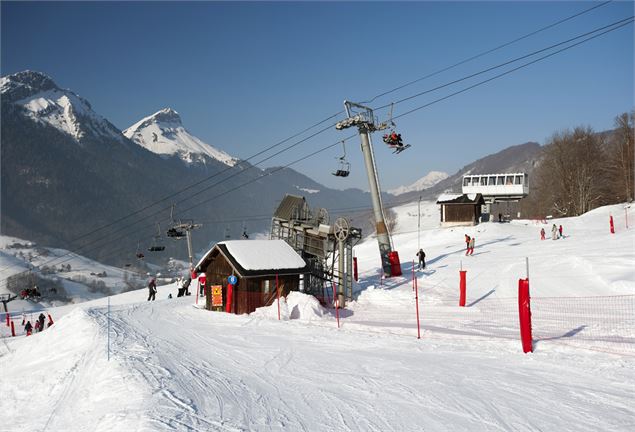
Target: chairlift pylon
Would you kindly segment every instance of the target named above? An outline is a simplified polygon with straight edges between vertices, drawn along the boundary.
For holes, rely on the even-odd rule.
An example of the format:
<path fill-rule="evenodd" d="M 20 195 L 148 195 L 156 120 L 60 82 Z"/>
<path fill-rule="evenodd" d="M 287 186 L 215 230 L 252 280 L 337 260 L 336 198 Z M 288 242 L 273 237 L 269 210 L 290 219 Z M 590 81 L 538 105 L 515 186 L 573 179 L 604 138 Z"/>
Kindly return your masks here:
<path fill-rule="evenodd" d="M 343 147 L 343 152 L 344 152 L 343 156 L 339 157 L 339 164 L 338 168 L 335 172 L 331 173 L 335 176 L 342 177 L 347 177 L 350 173 L 350 164 L 346 159 L 346 155 L 345 142 L 343 139 L 342 143 Z"/>

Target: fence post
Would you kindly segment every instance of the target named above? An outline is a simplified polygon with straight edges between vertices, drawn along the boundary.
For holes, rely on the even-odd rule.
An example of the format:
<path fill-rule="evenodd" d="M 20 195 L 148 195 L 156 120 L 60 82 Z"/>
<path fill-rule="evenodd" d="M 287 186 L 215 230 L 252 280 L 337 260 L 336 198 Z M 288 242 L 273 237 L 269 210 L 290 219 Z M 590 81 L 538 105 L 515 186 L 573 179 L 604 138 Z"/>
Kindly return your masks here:
<path fill-rule="evenodd" d="M 418 294 L 418 281 L 415 277 L 414 281 L 415 293 L 416 306 L 417 322 L 417 326 L 418 334 L 417 338 L 420 339 L 420 324 L 419 313 Z"/>
<path fill-rule="evenodd" d="M 613 217 L 614 216 L 610 215 L 610 232 L 611 234 L 615 234 L 614 224 Z"/>
<path fill-rule="evenodd" d="M 108 297 L 108 303 L 107 324 L 107 359 L 109 362 L 110 358 L 110 297 Z"/>
<path fill-rule="evenodd" d="M 17 336 L 15 335 L 15 331 L 14 322 L 12 321 L 10 322 L 12 337 L 13 337 Z"/>
<path fill-rule="evenodd" d="M 280 292 L 279 287 L 278 274 L 276 274 L 276 284 L 277 298 L 278 316 L 278 320 L 280 320 Z"/>
<path fill-rule="evenodd" d="M 529 278 L 524 279 L 519 279 L 518 294 L 519 315 L 520 331 L 521 340 L 524 353 L 533 352 L 532 341 L 531 313 L 529 287 Z"/>
<path fill-rule="evenodd" d="M 338 328 L 340 328 L 339 315 L 339 299 L 336 294 L 336 284 L 337 283 L 333 282 L 333 304 L 335 308 Z"/>
<path fill-rule="evenodd" d="M 459 306 L 461 307 L 465 307 L 466 301 L 466 275 L 467 271 L 465 270 L 460 270 L 460 291 Z"/>

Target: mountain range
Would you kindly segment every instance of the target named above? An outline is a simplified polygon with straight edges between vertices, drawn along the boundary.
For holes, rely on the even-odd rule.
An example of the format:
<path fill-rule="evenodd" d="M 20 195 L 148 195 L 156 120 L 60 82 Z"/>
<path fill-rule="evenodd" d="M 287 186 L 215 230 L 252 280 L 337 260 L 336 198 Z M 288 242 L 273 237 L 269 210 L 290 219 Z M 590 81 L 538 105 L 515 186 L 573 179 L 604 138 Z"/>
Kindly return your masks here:
<path fill-rule="evenodd" d="M 183 126 L 180 116 L 169 107 L 141 120 L 122 132 L 93 110 L 89 102 L 70 90 L 59 88 L 50 77 L 38 72 L 25 71 L 4 77 L 0 81 L 2 120 L 2 200 L 0 228 L 3 234 L 26 238 L 41 244 L 75 250 L 105 263 L 118 264 L 129 261 L 155 241 L 166 241 L 164 234 L 170 223 L 187 219 L 203 224 L 193 235 L 195 249 L 205 248 L 210 242 L 225 238 L 228 232 L 236 239 L 245 227 L 251 232 L 264 231 L 270 226 L 271 215 L 286 192 L 297 195 L 311 190 L 310 204 L 319 208 L 363 206 L 369 202 L 368 194 L 358 189 L 334 190 L 323 186 L 302 174 L 289 168 L 260 168 L 217 149 L 190 134 Z M 183 242 L 170 242 L 164 255 L 187 256 Z"/>
<path fill-rule="evenodd" d="M 119 265 L 135 259 L 135 255 L 160 242 L 168 247 L 164 254 L 154 258 L 160 262 L 170 256 L 187 256 L 183 242 L 166 242 L 165 231 L 173 223 L 187 219 L 203 225 L 193 235 L 195 249 L 200 250 L 228 236 L 236 238 L 245 230 L 252 232 L 267 231 L 272 213 L 286 193 L 306 196 L 311 206 L 332 209 L 369 207 L 370 195 L 358 189 L 337 190 L 328 188 L 290 168 L 259 168 L 203 141 L 187 131 L 180 116 L 174 109 L 166 108 L 144 118 L 122 131 L 93 110 L 89 102 L 71 90 L 59 88 L 51 78 L 41 72 L 25 71 L 0 78 L 2 121 L 2 194 L 0 231 L 4 234 L 29 239 L 45 245 L 69 249 L 105 263 Z M 402 202 L 422 196 L 432 200 L 442 191 L 459 190 L 462 175 L 472 172 L 490 172 L 531 171 L 539 156 L 540 146 L 536 143 L 525 143 L 486 157 L 464 167 L 453 175 L 433 171 L 411 185 L 397 188 L 384 195 L 384 203 Z M 362 211 L 351 215 L 366 235 L 373 229 Z"/>

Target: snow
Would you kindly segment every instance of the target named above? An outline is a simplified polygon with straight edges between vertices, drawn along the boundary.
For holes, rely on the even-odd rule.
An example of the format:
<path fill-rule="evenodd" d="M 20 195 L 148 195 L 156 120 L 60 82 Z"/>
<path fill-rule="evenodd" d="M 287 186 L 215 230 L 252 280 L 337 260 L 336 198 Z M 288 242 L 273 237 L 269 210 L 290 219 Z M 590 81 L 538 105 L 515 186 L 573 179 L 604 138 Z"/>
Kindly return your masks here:
<path fill-rule="evenodd" d="M 78 141 L 85 136 L 88 131 L 97 136 L 103 136 L 119 140 L 123 139 L 122 135 L 103 118 L 94 112 L 86 101 L 69 90 L 64 90 L 55 88 L 38 93 L 16 102 L 27 110 L 28 115 L 35 121 L 46 123 L 71 136 Z"/>
<path fill-rule="evenodd" d="M 192 135 L 182 126 L 180 117 L 177 112 L 169 108 L 165 108 L 141 120 L 123 131 L 124 135 L 133 141 L 152 152 L 162 155 L 177 155 L 186 162 L 193 163 L 201 160 L 198 155 L 206 155 L 231 167 L 235 166 L 238 160 L 226 153 L 204 142 Z"/>
<path fill-rule="evenodd" d="M 430 171 L 429 173 L 412 184 L 408 186 L 401 186 L 397 188 L 388 191 L 388 193 L 395 195 L 400 195 L 408 192 L 417 191 L 421 191 L 429 188 L 435 185 L 449 176 L 446 172 Z"/>
<path fill-rule="evenodd" d="M 246 270 L 268 270 L 297 269 L 304 268 L 306 264 L 302 258 L 283 240 L 231 240 L 217 243 L 226 246 L 228 251 L 241 266 Z M 198 267 L 201 263 L 211 253 L 214 248 L 211 248 L 204 256 L 194 268 Z"/>
<path fill-rule="evenodd" d="M 296 185 L 295 187 L 299 190 L 310 194 L 319 193 L 320 191 L 319 189 L 315 189 L 303 188 Z"/>
<path fill-rule="evenodd" d="M 340 329 L 331 307 L 324 307 L 307 294 L 295 293 L 280 299 L 280 322 L 276 302 L 247 316 L 209 312 L 196 305 L 194 297 L 167 299 L 175 284 L 159 286 L 156 302 L 146 302 L 147 289 L 112 296 L 109 315 L 106 299 L 51 309 L 57 324 L 30 337 L 4 338 L 0 344 L 2 430 L 175 430 L 412 431 L 481 430 L 631 431 L 635 417 L 635 324 L 633 316 L 635 287 L 635 228 L 627 227 L 624 205 L 602 207 L 577 218 L 554 219 L 547 225 L 527 220 L 485 224 L 458 229 L 439 229 L 438 206 L 433 202 L 421 202 L 421 230 L 418 226 L 418 202 L 396 208 L 397 221 L 392 240 L 401 257 L 404 276 L 380 280 L 380 261 L 375 237 L 354 247 L 360 270 L 356 299 L 340 310 Z M 517 284 L 525 275 L 528 256 L 534 330 L 534 353 L 523 354 L 518 336 Z M 427 254 L 427 269 L 416 273 L 422 331 L 420 340 L 416 337 L 415 300 L 411 283 L 411 261 L 420 246 Z M 563 225 L 565 239 L 540 241 L 539 230 L 552 224 Z M 467 308 L 457 307 L 459 268 L 467 271 Z M 474 256 L 464 256 L 463 234 L 477 238 Z M 242 249 L 253 240 L 225 242 Z M 616 234 L 609 234 L 609 214 L 615 219 Z"/>

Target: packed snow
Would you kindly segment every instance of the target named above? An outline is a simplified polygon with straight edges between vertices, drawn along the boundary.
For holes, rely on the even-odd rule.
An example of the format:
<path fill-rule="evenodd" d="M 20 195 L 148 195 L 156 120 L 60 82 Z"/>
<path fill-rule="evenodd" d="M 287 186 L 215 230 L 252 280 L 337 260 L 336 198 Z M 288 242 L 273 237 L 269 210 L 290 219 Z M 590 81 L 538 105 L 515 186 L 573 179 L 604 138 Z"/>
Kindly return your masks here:
<path fill-rule="evenodd" d="M 177 155 L 186 162 L 191 163 L 200 161 L 200 155 L 206 155 L 231 167 L 235 166 L 238 160 L 226 153 L 204 142 L 192 135 L 183 127 L 179 114 L 170 108 L 165 108 L 141 120 L 123 131 L 124 135 L 133 141 L 154 153 L 162 155 Z"/>
<path fill-rule="evenodd" d="M 297 291 L 247 316 L 205 311 L 196 295 L 175 299 L 175 284 L 160 285 L 156 302 L 146 302 L 147 290 L 132 291 L 110 297 L 110 313 L 107 298 L 47 310 L 57 323 L 33 336 L 4 337 L 0 346 L 1 389 L 0 410 L 3 414 L 0 430 L 110 431 L 115 430 L 180 430 L 407 431 L 486 430 L 631 431 L 635 422 L 635 324 L 634 320 L 635 276 L 635 221 L 622 204 L 600 208 L 580 217 L 543 221 L 520 220 L 509 223 L 485 223 L 471 227 L 439 229 L 438 205 L 430 202 L 409 204 L 396 209 L 397 223 L 391 236 L 402 261 L 403 277 L 382 278 L 376 239 L 372 236 L 354 248 L 361 276 L 355 286 L 356 298 L 339 311 L 339 328 L 333 307 Z M 534 353 L 523 354 L 518 335 L 517 281 L 529 272 L 534 324 Z M 458 308 L 459 269 L 467 270 L 467 306 Z M 421 246 L 426 252 L 426 269 L 413 272 L 419 290 L 412 282 L 414 255 Z M 564 239 L 540 240 L 540 228 L 549 232 L 552 224 L 563 225 Z M 476 238 L 475 254 L 465 257 L 464 233 Z M 421 338 L 417 338 L 416 299 L 420 310 Z M 609 216 L 613 216 L 616 234 L 609 233 Z M 10 305 L 17 325 L 22 313 Z"/>

